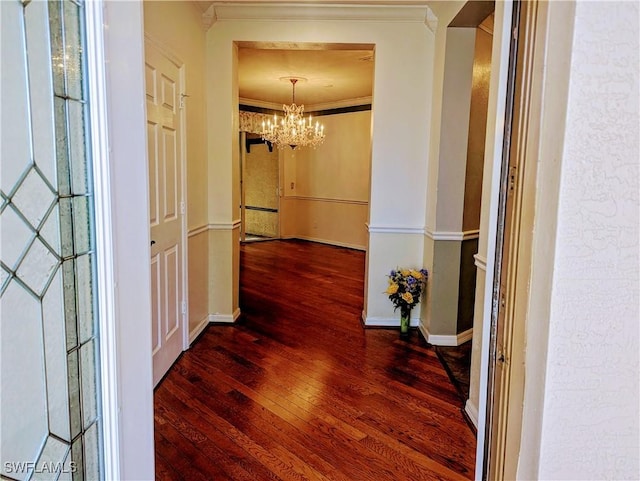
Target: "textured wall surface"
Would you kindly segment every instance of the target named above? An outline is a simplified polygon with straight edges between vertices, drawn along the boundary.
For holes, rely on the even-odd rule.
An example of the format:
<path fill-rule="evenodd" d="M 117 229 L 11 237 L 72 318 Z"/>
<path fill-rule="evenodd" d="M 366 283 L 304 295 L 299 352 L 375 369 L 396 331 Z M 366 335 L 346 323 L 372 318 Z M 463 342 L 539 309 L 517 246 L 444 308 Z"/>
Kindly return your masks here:
<path fill-rule="evenodd" d="M 253 210 L 256 208 L 279 209 L 279 170 L 278 149 L 274 147 L 271 153 L 265 144 L 258 144 L 251 147 L 250 152 L 246 154 L 245 170 L 243 174 L 243 179 L 245 191 L 245 205 L 249 207 L 245 210 L 246 233 L 269 237 L 277 237 L 279 234 L 278 213 L 269 211 Z"/>
<path fill-rule="evenodd" d="M 639 354 L 638 332 L 639 316 L 639 193 L 638 174 L 639 142 L 638 77 L 639 73 L 638 38 L 638 4 L 629 2 L 577 2 L 565 144 L 562 166 L 554 280 L 552 297 L 545 401 L 539 473 L 540 479 L 640 479 L 638 390 Z"/>

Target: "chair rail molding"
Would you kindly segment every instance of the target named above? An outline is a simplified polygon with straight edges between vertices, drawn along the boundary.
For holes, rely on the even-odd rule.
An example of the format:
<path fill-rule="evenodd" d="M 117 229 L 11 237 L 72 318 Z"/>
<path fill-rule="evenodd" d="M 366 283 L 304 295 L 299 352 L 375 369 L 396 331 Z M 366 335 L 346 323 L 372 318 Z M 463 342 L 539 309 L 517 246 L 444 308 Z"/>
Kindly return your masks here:
<path fill-rule="evenodd" d="M 433 231 L 425 228 L 424 233 L 425 235 L 435 241 L 461 241 L 479 239 L 479 229 L 475 229 L 466 231 Z"/>
<path fill-rule="evenodd" d="M 479 254 L 476 254 L 472 257 L 474 257 L 474 264 L 480 269 L 486 272 L 487 266 L 487 259 Z"/>
<path fill-rule="evenodd" d="M 423 234 L 425 228 L 421 226 L 396 226 L 374 225 L 366 224 L 369 233 L 396 234 Z"/>

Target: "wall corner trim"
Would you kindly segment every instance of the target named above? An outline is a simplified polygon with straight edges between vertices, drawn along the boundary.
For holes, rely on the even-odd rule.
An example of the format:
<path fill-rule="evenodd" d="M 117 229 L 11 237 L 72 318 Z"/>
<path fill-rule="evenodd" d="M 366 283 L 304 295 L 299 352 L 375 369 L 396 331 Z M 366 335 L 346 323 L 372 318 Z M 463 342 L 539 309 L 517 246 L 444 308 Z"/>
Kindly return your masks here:
<path fill-rule="evenodd" d="M 474 254 L 474 263 L 476 267 L 486 272 L 487 268 L 487 262 L 486 258 L 477 253 L 478 254 Z"/>
<path fill-rule="evenodd" d="M 465 413 L 468 415 L 469 419 L 477 429 L 478 427 L 478 408 L 472 403 L 470 399 L 467 399 L 464 409 Z"/>

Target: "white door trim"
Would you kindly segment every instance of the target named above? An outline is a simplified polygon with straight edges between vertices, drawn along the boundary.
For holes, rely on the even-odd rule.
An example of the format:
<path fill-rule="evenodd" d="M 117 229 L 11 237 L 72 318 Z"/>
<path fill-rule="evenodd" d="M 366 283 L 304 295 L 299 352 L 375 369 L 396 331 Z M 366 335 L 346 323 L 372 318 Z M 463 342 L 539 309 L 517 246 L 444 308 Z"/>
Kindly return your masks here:
<path fill-rule="evenodd" d="M 93 142 L 92 159 L 95 192 L 97 268 L 96 293 L 101 334 L 99 338 L 104 466 L 105 479 L 136 480 L 154 480 L 153 396 L 151 350 L 151 306 L 149 260 L 149 217 L 147 177 L 144 90 L 143 13 L 141 2 L 112 2 L 97 0 L 85 3 L 88 67 L 90 87 L 90 129 Z"/>
<path fill-rule="evenodd" d="M 90 109 L 91 154 L 94 188 L 96 269 L 97 273 L 96 292 L 99 329 L 101 398 L 105 479 L 120 479 L 119 433 L 118 424 L 118 379 L 116 342 L 117 338 L 116 325 L 114 321 L 116 309 L 114 286 L 114 256 L 111 232 L 113 224 L 111 214 L 110 195 L 111 185 L 109 167 L 109 139 L 106 100 L 106 90 L 104 39 L 102 33 L 104 21 L 101 2 L 88 2 L 85 4 L 87 39 L 87 65 L 89 89 L 88 93 Z"/>

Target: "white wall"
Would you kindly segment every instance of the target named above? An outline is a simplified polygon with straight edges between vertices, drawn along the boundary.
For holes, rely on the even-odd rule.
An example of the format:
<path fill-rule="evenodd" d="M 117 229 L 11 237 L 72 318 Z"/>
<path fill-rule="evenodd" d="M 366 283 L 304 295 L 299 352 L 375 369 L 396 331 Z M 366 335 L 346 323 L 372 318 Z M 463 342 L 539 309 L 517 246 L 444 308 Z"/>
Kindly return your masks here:
<path fill-rule="evenodd" d="M 627 2 L 576 2 L 575 21 L 564 148 L 562 159 L 553 280 L 550 305 L 549 337 L 539 471 L 539 479 L 639 479 L 639 353 L 638 330 L 639 308 L 639 193 L 638 170 L 639 148 L 639 96 L 638 4 Z"/>
<path fill-rule="evenodd" d="M 115 411 L 110 414 L 118 419 L 120 480 L 145 480 L 154 478 L 153 405 L 151 334 L 151 293 L 149 267 L 149 217 L 146 150 L 143 32 L 142 6 L 135 2 L 105 2 L 105 49 L 107 53 L 107 112 L 109 128 L 109 164 L 111 168 L 111 194 L 112 232 L 114 259 L 114 292 L 116 308 L 113 314 L 117 338 L 113 347 L 118 364 L 117 377 L 117 406 L 111 406 Z"/>

